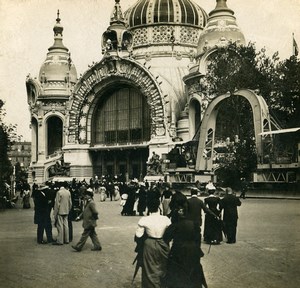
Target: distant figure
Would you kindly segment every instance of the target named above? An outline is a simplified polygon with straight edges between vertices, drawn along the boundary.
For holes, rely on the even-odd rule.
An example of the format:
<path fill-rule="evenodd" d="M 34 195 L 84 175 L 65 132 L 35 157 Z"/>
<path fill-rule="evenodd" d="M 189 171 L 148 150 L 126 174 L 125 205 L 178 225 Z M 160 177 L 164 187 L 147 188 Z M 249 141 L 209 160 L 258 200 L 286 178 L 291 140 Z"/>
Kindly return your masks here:
<path fill-rule="evenodd" d="M 30 201 L 30 191 L 29 189 L 27 190 L 28 189 L 24 190 L 23 195 L 23 200 L 22 198 L 23 205 L 23 209 L 27 209 L 31 208 Z"/>
<path fill-rule="evenodd" d="M 209 194 L 211 194 L 215 192 L 216 188 L 211 180 L 209 180 L 205 188 L 206 192 Z"/>
<path fill-rule="evenodd" d="M 248 183 L 245 178 L 241 178 L 240 189 L 241 189 L 241 193 L 239 197 L 240 198 L 241 198 L 245 199 L 246 197 L 246 193 L 248 190 Z"/>
<path fill-rule="evenodd" d="M 102 249 L 100 242 L 96 233 L 95 228 L 97 226 L 98 212 L 96 208 L 95 202 L 93 200 L 93 192 L 91 188 L 89 188 L 85 193 L 84 197 L 86 201 L 85 207 L 81 215 L 80 215 L 75 219 L 79 221 L 82 217 L 83 221 L 82 225 L 84 229 L 84 230 L 81 237 L 79 241 L 76 245 L 72 245 L 72 248 L 79 252 L 81 251 L 87 240 L 89 236 L 90 237 L 94 246 L 91 250 L 94 251 L 101 251 Z"/>
<path fill-rule="evenodd" d="M 227 243 L 230 244 L 236 243 L 237 221 L 238 223 L 238 213 L 237 206 L 241 206 L 241 202 L 239 198 L 234 195 L 232 190 L 229 186 L 226 189 L 226 194 L 222 200 L 221 198 L 220 204 L 220 208 L 221 212 L 223 209 L 223 220 L 225 228 L 225 231 L 227 239 Z"/>

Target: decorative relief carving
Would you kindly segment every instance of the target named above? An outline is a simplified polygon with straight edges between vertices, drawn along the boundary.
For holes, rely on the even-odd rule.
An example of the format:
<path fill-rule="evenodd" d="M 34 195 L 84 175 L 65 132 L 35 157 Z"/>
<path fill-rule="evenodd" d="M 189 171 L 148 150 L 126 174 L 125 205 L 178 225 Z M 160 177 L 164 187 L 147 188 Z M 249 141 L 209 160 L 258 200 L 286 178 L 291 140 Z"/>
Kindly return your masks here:
<path fill-rule="evenodd" d="M 180 42 L 183 43 L 187 43 L 195 45 L 199 44 L 198 43 L 198 34 L 199 29 L 194 28 L 190 27 L 181 27 L 180 32 Z"/>
<path fill-rule="evenodd" d="M 127 59 L 126 60 L 116 57 L 112 58 L 108 58 L 93 67 L 94 72 L 87 77 L 83 76 L 76 86 L 73 95 L 74 99 L 70 111 L 70 123 L 77 123 L 77 125 L 73 125 L 68 129 L 70 130 L 69 141 L 76 141 L 76 135 L 78 135 L 78 140 L 81 144 L 86 142 L 86 128 L 87 123 L 86 118 L 90 105 L 95 99 L 95 95 L 93 89 L 94 86 L 105 79 L 109 79 L 112 75 L 122 77 L 128 79 L 130 82 L 135 83 L 148 98 L 148 102 L 151 108 L 151 118 L 156 120 L 153 123 L 152 128 L 156 134 L 160 136 L 165 135 L 164 120 L 164 105 L 161 98 L 160 92 L 158 89 L 158 84 L 144 69 L 140 64 Z M 115 77 L 114 79 L 111 81 L 115 81 Z"/>

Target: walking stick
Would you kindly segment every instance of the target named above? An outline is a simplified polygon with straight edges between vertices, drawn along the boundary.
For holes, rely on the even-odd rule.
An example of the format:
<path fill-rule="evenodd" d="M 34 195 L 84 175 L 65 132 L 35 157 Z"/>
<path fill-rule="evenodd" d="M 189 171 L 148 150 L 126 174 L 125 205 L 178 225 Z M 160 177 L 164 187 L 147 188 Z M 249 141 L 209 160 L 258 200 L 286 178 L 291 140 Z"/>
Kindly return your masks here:
<path fill-rule="evenodd" d="M 210 243 L 209 247 L 207 255 L 208 253 L 209 255 L 210 251 L 212 245 Z"/>

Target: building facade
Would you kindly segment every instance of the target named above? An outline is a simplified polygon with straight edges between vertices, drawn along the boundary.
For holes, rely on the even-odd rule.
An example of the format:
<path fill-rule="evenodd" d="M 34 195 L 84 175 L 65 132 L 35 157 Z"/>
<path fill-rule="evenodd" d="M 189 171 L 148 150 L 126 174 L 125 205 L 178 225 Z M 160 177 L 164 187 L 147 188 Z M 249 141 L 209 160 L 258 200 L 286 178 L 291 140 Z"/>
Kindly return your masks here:
<path fill-rule="evenodd" d="M 80 179 L 103 175 L 122 175 L 126 180 L 134 178 L 142 179 L 150 173 L 147 166 L 153 153 L 164 159 L 178 141 L 186 142 L 192 140 L 201 125 L 198 152 L 195 167 L 197 171 L 212 170 L 212 160 L 202 155 L 214 146 L 214 134 L 218 103 L 229 95 L 222 95 L 216 99 L 203 96 L 199 87 L 201 76 L 205 74 L 208 58 L 219 47 L 223 47 L 234 41 L 241 45 L 245 44 L 245 38 L 238 26 L 233 10 L 229 9 L 225 0 L 216 0 L 216 7 L 208 14 L 192 0 L 139 0 L 123 14 L 120 0 L 115 0 L 109 25 L 102 35 L 102 59 L 92 65 L 79 78 L 69 50 L 63 43 L 63 27 L 58 13 L 54 29 L 54 44 L 50 47 L 37 79 L 28 76 L 26 80 L 27 96 L 31 114 L 32 144 L 31 178 L 40 184 L 50 177 L 54 165 L 58 163 L 62 166 L 68 164 L 68 176 Z M 249 101 L 253 107 L 257 148 L 262 147 L 260 133 L 271 130 L 268 108 L 262 97 L 249 90 L 235 92 Z"/>

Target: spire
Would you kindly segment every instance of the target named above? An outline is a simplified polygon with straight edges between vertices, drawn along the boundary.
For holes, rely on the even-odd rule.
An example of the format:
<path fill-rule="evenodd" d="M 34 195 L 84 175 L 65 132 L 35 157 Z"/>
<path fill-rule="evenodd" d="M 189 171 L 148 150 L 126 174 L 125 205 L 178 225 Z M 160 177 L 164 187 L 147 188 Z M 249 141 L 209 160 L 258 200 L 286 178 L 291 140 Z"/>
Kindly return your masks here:
<path fill-rule="evenodd" d="M 120 0 L 115 0 L 115 5 L 113 11 L 111 15 L 111 19 L 110 24 L 112 25 L 114 23 L 124 23 L 125 25 L 125 20 L 123 16 L 122 10 L 120 4 Z"/>
<path fill-rule="evenodd" d="M 56 48 L 61 48 L 67 50 L 68 50 L 63 44 L 62 42 L 63 38 L 63 27 L 60 22 L 61 20 L 59 16 L 60 16 L 60 13 L 58 9 L 57 13 L 56 24 L 55 24 L 53 29 L 54 33 L 54 43 L 49 49 L 49 51 Z"/>
<path fill-rule="evenodd" d="M 215 9 L 210 12 L 209 15 L 210 16 L 211 16 L 216 13 L 219 12 L 224 12 L 224 11 L 228 12 L 233 15 L 234 14 L 233 10 L 229 9 L 227 6 L 227 0 L 216 0 L 216 5 Z"/>

